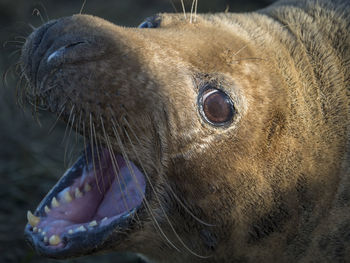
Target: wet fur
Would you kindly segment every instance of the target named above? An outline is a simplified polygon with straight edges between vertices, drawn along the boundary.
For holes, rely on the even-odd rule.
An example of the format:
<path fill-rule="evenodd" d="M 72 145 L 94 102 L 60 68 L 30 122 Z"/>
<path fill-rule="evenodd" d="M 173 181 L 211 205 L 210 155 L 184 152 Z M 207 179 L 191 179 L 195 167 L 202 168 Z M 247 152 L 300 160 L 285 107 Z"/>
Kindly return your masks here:
<path fill-rule="evenodd" d="M 264 10 L 248 14 L 230 14 L 198 15 L 195 23 L 190 23 L 180 14 L 161 14 L 161 28 L 152 30 L 121 28 L 95 17 L 78 15 L 65 19 L 57 32 L 68 32 L 85 38 L 94 34 L 101 38 L 85 51 L 91 58 L 79 58 L 79 53 L 72 54 L 72 63 L 68 63 L 59 71 L 46 67 L 39 69 L 38 77 L 47 89 L 34 88 L 34 96 L 44 98 L 51 108 L 69 122 L 75 117 L 74 126 L 93 141 L 106 143 L 145 168 L 154 186 L 148 193 L 149 207 L 140 214 L 139 227 L 128 232 L 125 241 L 116 243 L 113 237 L 105 243 L 104 249 L 134 251 L 158 262 L 350 262 L 350 173 L 349 169 L 350 65 L 350 11 L 348 1 L 321 1 L 281 1 Z M 238 113 L 232 125 L 226 128 L 215 128 L 202 121 L 196 104 L 199 88 L 206 83 L 211 83 L 227 91 L 234 102 Z"/>

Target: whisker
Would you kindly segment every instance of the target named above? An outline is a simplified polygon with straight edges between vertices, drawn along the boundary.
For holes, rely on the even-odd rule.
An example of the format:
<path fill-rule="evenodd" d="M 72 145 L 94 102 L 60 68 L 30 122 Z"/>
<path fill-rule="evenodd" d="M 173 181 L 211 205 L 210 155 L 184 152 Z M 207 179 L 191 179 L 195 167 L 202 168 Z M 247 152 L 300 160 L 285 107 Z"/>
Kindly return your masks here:
<path fill-rule="evenodd" d="M 196 0 L 192 0 L 191 10 L 190 17 L 190 23 L 192 23 L 193 19 L 192 20 L 193 16 L 193 15 L 195 3 Z"/>
<path fill-rule="evenodd" d="M 204 225 L 209 227 L 213 227 L 217 225 L 207 223 L 202 220 L 193 214 L 190 210 L 181 200 L 169 185 L 167 185 L 168 189 L 172 195 L 176 200 L 184 209 L 186 212 L 198 222 Z"/>
<path fill-rule="evenodd" d="M 184 6 L 184 2 L 185 1 L 181 0 L 182 7 L 184 15 L 185 21 L 187 19 L 185 5 Z"/>
<path fill-rule="evenodd" d="M 74 162 L 74 160 L 73 160 L 76 155 L 77 151 L 77 135 L 75 134 L 75 136 L 73 136 L 69 135 L 70 149 L 68 153 L 68 163 L 70 167 Z M 71 134 L 73 130 L 75 125 L 75 129 L 76 127 L 78 122 L 76 117 L 77 115 L 76 113 L 74 117 L 75 123 L 73 122 L 71 125 L 71 130 L 70 132 Z M 65 146 L 68 148 L 68 145 Z M 75 131 L 73 132 L 75 133 Z M 67 142 L 68 144 L 68 141 Z"/>
<path fill-rule="evenodd" d="M 123 157 L 125 160 L 129 170 L 131 173 L 138 187 L 138 192 L 139 190 L 143 197 L 143 201 L 149 212 L 149 213 L 161 234 L 166 240 L 176 251 L 181 252 L 166 235 L 161 227 L 158 222 L 151 209 L 147 199 L 146 200 L 145 196 L 139 186 L 138 180 L 130 164 L 130 162 L 127 155 L 122 143 L 121 139 L 118 133 L 116 126 L 117 122 L 112 121 L 112 125 L 112 129 L 118 142 L 120 146 Z M 156 196 L 156 192 L 152 184 L 152 190 L 155 194 Z M 113 111 L 110 109 L 112 116 L 113 116 L 114 116 Z M 149 178 L 146 177 L 149 182 L 150 182 Z M 114 117 L 111 119 L 113 120 L 115 118 Z"/>
<path fill-rule="evenodd" d="M 131 139 L 126 130 L 124 130 L 126 134 L 134 153 L 149 184 L 152 190 L 155 194 L 155 196 L 164 216 L 166 220 L 176 237 L 185 249 L 193 255 L 198 257 L 201 258 L 208 258 L 211 256 L 203 256 L 196 253 L 187 246 L 182 239 L 178 234 L 176 230 L 170 220 L 160 200 L 158 195 L 157 195 L 153 185 L 143 165 L 131 140 Z"/>
<path fill-rule="evenodd" d="M 16 98 L 16 103 L 19 107 L 20 109 L 24 110 L 24 93 L 27 88 L 28 83 L 26 83 L 24 89 L 22 88 L 20 88 L 22 84 L 23 78 L 21 77 L 17 83 L 16 86 L 15 90 Z M 7 85 L 8 85 L 6 81 L 5 83 Z"/>
<path fill-rule="evenodd" d="M 24 44 L 27 39 L 27 37 L 21 36 L 17 36 L 13 38 L 16 39 L 23 39 L 24 40 L 23 42 Z"/>
<path fill-rule="evenodd" d="M 66 124 L 66 127 L 64 135 L 61 143 L 63 144 L 66 139 L 69 126 L 70 121 L 72 117 L 75 106 L 73 105 L 70 112 L 68 120 Z"/>
<path fill-rule="evenodd" d="M 56 119 L 51 127 L 48 132 L 48 134 L 51 134 L 56 126 L 61 116 L 65 110 L 65 105 L 64 103 L 61 110 L 60 110 L 58 115 Z"/>
<path fill-rule="evenodd" d="M 25 109 L 24 104 L 25 91 L 28 89 L 29 83 L 25 83 L 24 88 L 19 88 L 22 86 L 22 82 L 25 81 L 24 77 L 24 73 L 22 76 L 20 76 L 19 80 L 16 85 L 15 92 L 17 100 L 16 101 L 18 106 L 23 110 Z"/>
<path fill-rule="evenodd" d="M 81 141 L 82 143 L 81 136 L 80 131 L 81 131 L 82 113 L 81 109 L 80 111 L 79 109 L 79 116 L 77 119 L 75 127 L 74 145 L 73 150 L 75 150 L 71 152 L 73 152 L 72 158 L 73 156 L 73 158 L 81 154 Z M 77 115 L 78 117 L 78 112 Z"/>
<path fill-rule="evenodd" d="M 94 148 L 94 140 L 92 124 L 93 122 L 92 118 L 92 114 L 91 113 L 89 114 L 90 118 L 90 143 L 92 158 L 92 163 L 94 171 L 94 174 L 97 186 L 100 193 L 102 194 L 101 188 L 100 188 L 96 171 L 95 157 Z"/>
<path fill-rule="evenodd" d="M 244 58 L 233 60 L 232 59 L 232 63 L 235 62 L 237 62 L 249 60 L 261 60 L 266 61 L 266 59 L 261 58 L 257 58 L 251 57 L 253 58 Z"/>
<path fill-rule="evenodd" d="M 195 22 L 197 22 L 197 14 L 198 4 L 198 0 L 194 0 L 196 1 L 195 8 Z"/>
<path fill-rule="evenodd" d="M 34 8 L 32 14 L 33 15 L 39 16 L 41 20 L 42 24 L 45 24 L 45 21 L 41 14 L 40 10 L 38 8 Z"/>
<path fill-rule="evenodd" d="M 21 51 L 20 47 L 22 46 L 16 46 L 20 48 L 10 53 L 9 56 L 11 58 L 21 52 Z"/>
<path fill-rule="evenodd" d="M 124 189 L 126 190 L 126 194 L 128 197 L 128 189 L 126 186 L 126 184 L 124 179 L 122 176 L 124 188 L 122 187 L 119 175 L 120 169 L 117 162 L 115 155 L 112 149 L 112 145 L 110 141 L 110 139 L 105 129 L 103 119 L 101 115 L 100 117 L 102 130 L 106 141 L 107 148 L 109 152 L 112 161 L 112 165 L 115 177 L 117 180 L 119 186 L 119 190 L 121 191 L 123 202 L 127 210 L 130 212 L 131 210 L 128 205 L 125 196 Z M 137 220 L 140 221 L 140 220 L 136 214 L 137 218 Z"/>
<path fill-rule="evenodd" d="M 99 165 L 99 170 L 101 175 L 102 171 L 102 164 L 101 160 L 99 148 L 100 150 L 101 146 L 100 144 L 99 146 L 99 142 L 97 138 L 97 135 L 94 123 L 93 121 L 92 126 L 94 138 L 96 145 L 96 153 Z M 104 178 L 102 175 L 101 178 L 104 191 L 105 189 L 106 191 L 105 181 L 104 183 Z"/>
<path fill-rule="evenodd" d="M 89 166 L 89 162 L 87 152 L 87 145 L 86 138 L 85 125 L 85 121 L 83 121 L 82 124 L 83 141 L 84 148 L 85 158 L 85 159 L 87 167 Z"/>
<path fill-rule="evenodd" d="M 175 193 L 170 185 L 167 184 L 167 187 L 170 192 L 179 204 L 183 207 L 185 211 L 197 221 L 202 224 L 207 226 L 214 227 L 215 225 L 208 223 L 205 222 L 193 214 L 191 211 L 181 200 Z M 123 117 L 122 119 L 127 126 L 128 128 L 136 139 L 139 145 L 141 145 L 141 143 L 136 135 L 134 131 L 130 125 L 127 119 Z M 142 167 L 144 173 L 146 173 L 145 169 Z M 128 136 L 129 141 L 131 142 L 131 138 Z M 141 163 L 140 160 L 139 162 Z"/>
<path fill-rule="evenodd" d="M 233 54 L 234 58 L 236 56 L 241 52 L 248 47 L 248 44 L 246 44 L 244 45 Z"/>
<path fill-rule="evenodd" d="M 47 10 L 42 2 L 37 3 L 41 6 L 44 12 L 44 13 L 46 19 L 46 23 L 47 22 L 50 20 L 48 14 Z"/>
<path fill-rule="evenodd" d="M 8 83 L 7 79 L 8 75 L 12 69 L 13 66 L 11 66 L 7 68 L 7 70 L 3 72 L 2 77 L 2 81 L 4 85 L 4 87 L 8 87 Z"/>
<path fill-rule="evenodd" d="M 2 48 L 6 48 L 8 44 L 12 44 L 10 45 L 15 44 L 15 45 L 18 44 L 23 45 L 25 42 L 26 41 L 12 40 L 8 40 L 4 42 L 2 46 L 4 47 Z"/>
<path fill-rule="evenodd" d="M 70 114 L 69 119 L 66 125 L 66 131 L 64 132 L 68 132 L 67 131 L 69 127 L 68 137 L 67 135 L 65 146 L 64 157 L 64 165 L 69 164 L 69 162 L 67 162 L 67 155 L 68 147 L 70 143 L 71 134 L 75 119 L 75 113 L 73 113 L 74 111 L 74 106 L 73 106 Z M 64 136 L 66 136 L 66 133 L 65 134 Z M 69 155 L 68 156 L 69 158 Z"/>
<path fill-rule="evenodd" d="M 28 22 L 28 25 L 34 32 L 37 28 L 36 27 L 29 23 Z"/>
<path fill-rule="evenodd" d="M 178 14 L 178 11 L 175 5 L 173 0 L 169 0 L 176 14 L 177 12 Z"/>
<path fill-rule="evenodd" d="M 159 205 L 166 220 L 176 237 L 185 249 L 192 254 L 200 258 L 207 258 L 211 256 L 203 256 L 196 253 L 187 246 L 178 234 L 170 220 L 163 206 L 162 205 L 158 195 L 157 195 L 154 187 L 142 164 L 142 163 L 139 158 L 136 150 L 135 150 L 133 145 L 127 132 L 126 130 L 125 132 L 133 149 L 133 151 L 141 166 L 141 168 L 143 171 L 148 182 L 154 193 Z M 133 173 L 134 173 L 131 166 L 127 168 Z M 136 176 L 134 174 L 135 179 L 137 180 Z M 127 160 L 127 164 L 129 162 L 128 158 Z"/>
<path fill-rule="evenodd" d="M 86 3 L 86 0 L 84 0 L 82 4 L 81 9 L 80 8 L 79 14 L 82 14 L 84 8 Z"/>
<path fill-rule="evenodd" d="M 75 131 L 75 136 L 76 134 L 75 139 L 76 143 L 78 142 L 78 138 L 79 130 L 81 126 L 82 116 L 82 112 L 80 109 L 79 114 L 79 121 L 77 123 Z"/>

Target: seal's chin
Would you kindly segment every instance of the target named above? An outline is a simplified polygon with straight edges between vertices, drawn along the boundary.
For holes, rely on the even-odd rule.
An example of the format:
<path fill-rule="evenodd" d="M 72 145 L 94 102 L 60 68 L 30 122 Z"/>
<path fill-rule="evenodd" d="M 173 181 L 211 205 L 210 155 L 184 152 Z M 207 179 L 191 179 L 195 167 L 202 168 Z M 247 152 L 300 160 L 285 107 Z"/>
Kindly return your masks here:
<path fill-rule="evenodd" d="M 142 205 L 145 194 L 146 184 L 144 176 L 132 161 L 126 160 L 120 155 L 111 154 L 106 148 L 94 149 L 100 154 L 83 154 L 73 166 L 67 170 L 63 176 L 43 200 L 34 213 L 28 212 L 28 223 L 25 230 L 25 234 L 32 245 L 39 253 L 49 257 L 62 258 L 80 255 L 95 251 L 117 230 L 122 231 L 132 226 L 135 213 Z"/>

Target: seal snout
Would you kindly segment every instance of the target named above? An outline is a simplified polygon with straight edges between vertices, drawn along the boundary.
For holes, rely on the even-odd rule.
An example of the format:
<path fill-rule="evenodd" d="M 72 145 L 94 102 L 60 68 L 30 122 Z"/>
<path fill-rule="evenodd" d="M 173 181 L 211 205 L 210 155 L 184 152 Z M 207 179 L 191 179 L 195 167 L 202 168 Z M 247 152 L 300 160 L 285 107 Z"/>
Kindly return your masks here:
<path fill-rule="evenodd" d="M 72 43 L 69 43 L 64 46 L 61 47 L 50 54 L 48 56 L 46 63 L 49 63 L 55 60 L 60 60 L 63 56 L 64 58 L 65 53 L 67 53 L 69 49 L 76 48 L 76 46 L 86 44 L 88 44 L 87 41 L 81 40 L 82 41 L 77 40 L 79 41 L 72 41 Z"/>
<path fill-rule="evenodd" d="M 24 67 L 24 71 L 27 78 L 32 84 L 36 88 L 42 87 L 41 83 L 45 80 L 45 77 L 64 66 L 82 63 L 90 61 L 94 61 L 101 57 L 105 52 L 107 42 L 104 36 L 95 32 L 85 24 L 87 19 L 83 16 L 76 16 L 74 17 L 68 17 L 53 21 L 48 22 L 34 31 L 28 38 L 22 50 L 22 59 Z M 85 30 L 81 29 L 85 26 Z"/>
<path fill-rule="evenodd" d="M 42 56 L 43 56 L 46 49 L 48 48 L 43 45 L 47 45 L 46 36 L 47 36 L 47 32 L 57 21 L 51 21 L 36 29 L 28 38 L 22 49 L 22 59 L 24 67 L 24 71 L 28 79 L 35 87 L 36 83 L 36 77 L 37 73 L 41 60 Z"/>

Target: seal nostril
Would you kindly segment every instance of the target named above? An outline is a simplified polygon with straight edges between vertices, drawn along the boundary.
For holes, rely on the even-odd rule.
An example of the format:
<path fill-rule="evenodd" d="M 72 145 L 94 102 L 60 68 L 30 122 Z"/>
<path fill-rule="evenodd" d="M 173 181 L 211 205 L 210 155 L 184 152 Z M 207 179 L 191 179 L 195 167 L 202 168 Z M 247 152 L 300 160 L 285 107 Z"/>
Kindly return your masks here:
<path fill-rule="evenodd" d="M 80 44 L 84 44 L 87 42 L 83 41 L 77 41 L 79 42 L 75 42 L 67 45 L 64 47 L 67 48 L 67 49 L 78 45 Z"/>
<path fill-rule="evenodd" d="M 64 47 L 63 47 L 59 49 L 50 54 L 47 59 L 47 63 L 49 63 L 53 58 L 58 57 L 64 53 Z"/>
<path fill-rule="evenodd" d="M 62 47 L 55 51 L 50 54 L 47 59 L 47 63 L 48 63 L 53 59 L 62 56 L 65 52 L 67 50 L 81 44 L 86 44 L 86 42 L 84 41 L 77 41 L 79 42 L 74 42 Z"/>

